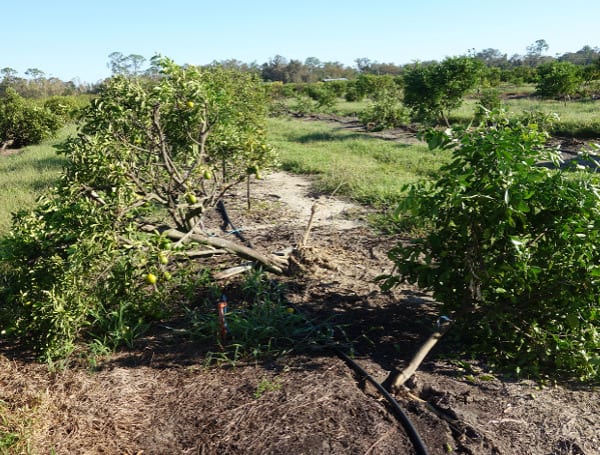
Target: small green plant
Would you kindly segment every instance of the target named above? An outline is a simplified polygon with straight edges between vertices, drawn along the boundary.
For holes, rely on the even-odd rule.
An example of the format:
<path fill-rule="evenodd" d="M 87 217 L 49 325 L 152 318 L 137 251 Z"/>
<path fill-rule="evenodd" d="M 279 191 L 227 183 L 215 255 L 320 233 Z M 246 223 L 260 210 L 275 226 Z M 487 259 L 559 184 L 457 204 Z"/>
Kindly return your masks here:
<path fill-rule="evenodd" d="M 31 453 L 30 442 L 33 420 L 39 404 L 39 398 L 26 395 L 23 400 L 17 399 L 6 401 L 0 399 L 0 454 L 26 454 Z M 28 399 L 27 403 L 23 402 Z"/>
<path fill-rule="evenodd" d="M 384 92 L 379 94 L 374 103 L 369 106 L 359 115 L 359 119 L 368 130 L 375 131 L 399 127 L 408 123 L 410 119 L 408 111 L 404 107 L 399 101 L 396 92 Z"/>
<path fill-rule="evenodd" d="M 336 89 L 335 91 L 336 85 L 326 85 L 321 82 L 320 83 L 308 84 L 304 90 L 305 94 L 316 102 L 316 109 L 319 111 L 324 111 L 331 110 L 333 107 L 337 98 Z"/>
<path fill-rule="evenodd" d="M 209 350 L 207 357 L 208 362 L 225 363 L 234 365 L 238 362 L 277 357 L 293 351 L 302 351 L 319 348 L 329 342 L 329 331 L 326 325 L 314 325 L 283 300 L 282 290 L 276 285 L 259 272 L 248 276 L 242 286 L 242 301 L 229 302 L 229 309 L 225 316 L 228 329 L 226 337 L 222 337 L 222 328 L 216 311 L 209 309 L 215 302 L 209 302 L 201 308 L 189 311 L 189 333 L 196 340 L 204 345 L 216 347 L 216 350 Z"/>
<path fill-rule="evenodd" d="M 502 101 L 500 95 L 500 91 L 496 88 L 486 88 L 481 91 L 479 98 L 479 105 L 488 111 L 502 109 Z"/>
<path fill-rule="evenodd" d="M 254 394 L 254 398 L 257 399 L 261 398 L 266 392 L 276 391 L 281 390 L 282 384 L 276 380 L 274 381 L 265 378 L 261 380 L 257 386 Z"/>
<path fill-rule="evenodd" d="M 303 117 L 311 113 L 314 113 L 318 111 L 317 103 L 310 97 L 305 94 L 299 93 L 294 96 L 294 97 L 290 107 L 291 112 L 298 117 Z"/>
<path fill-rule="evenodd" d="M 558 151 L 545 146 L 548 135 L 532 118 L 525 121 L 509 117 L 502 111 L 490 112 L 478 128 L 426 132 L 424 136 L 432 148 L 452 149 L 452 162 L 443 166 L 436 182 L 413 184 L 399 212 L 431 224 L 427 235 L 408 244 L 399 244 L 389 252 L 398 272 L 385 280 L 387 287 L 403 282 L 411 282 L 432 290 L 436 299 L 444 303 L 444 311 L 453 314 L 457 322 L 453 332 L 477 354 L 485 356 L 488 360 L 518 373 L 538 377 L 557 376 L 590 380 L 600 380 L 600 254 L 596 246 L 600 240 L 600 188 L 596 174 L 584 168 L 560 170 Z M 541 159 L 556 164 L 554 168 L 543 167 L 538 164 Z"/>

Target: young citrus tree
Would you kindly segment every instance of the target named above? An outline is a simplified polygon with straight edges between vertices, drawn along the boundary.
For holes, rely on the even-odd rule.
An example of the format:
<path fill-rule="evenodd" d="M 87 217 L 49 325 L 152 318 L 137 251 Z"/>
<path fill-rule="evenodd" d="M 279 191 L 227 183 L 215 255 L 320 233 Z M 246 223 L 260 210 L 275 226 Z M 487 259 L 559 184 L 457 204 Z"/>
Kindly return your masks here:
<path fill-rule="evenodd" d="M 479 82 L 483 74 L 484 66 L 480 60 L 470 57 L 453 57 L 446 59 L 440 63 L 435 62 L 427 65 L 417 64 L 405 71 L 403 76 L 404 94 L 404 104 L 410 109 L 415 120 L 422 121 L 426 123 L 437 123 L 441 121 L 448 126 L 448 112 L 459 107 L 466 92 Z"/>
<path fill-rule="evenodd" d="M 191 66 L 181 67 L 166 59 L 159 59 L 161 74 L 154 80 L 116 76 L 107 83 L 88 109 L 79 135 L 66 141 L 62 149 L 69 163 L 56 189 L 40 199 L 37 208 L 16 215 L 12 231 L 1 244 L 0 263 L 3 277 L 0 310 L 0 322 L 6 334 L 28 339 L 38 351 L 50 358 L 68 355 L 81 339 L 93 338 L 114 345 L 130 340 L 142 330 L 150 320 L 162 317 L 169 309 L 167 294 L 176 291 L 176 283 L 186 287 L 185 279 L 172 280 L 176 267 L 201 251 L 202 258 L 215 249 L 240 252 L 272 268 L 277 267 L 259 254 L 237 246 L 228 240 L 209 236 L 204 230 L 203 217 L 229 188 L 272 164 L 275 155 L 266 140 L 263 124 L 267 104 L 261 84 L 254 76 L 220 69 L 205 70 Z"/>
<path fill-rule="evenodd" d="M 575 95 L 583 82 L 583 71 L 577 66 L 570 62 L 558 62 L 544 63 L 537 68 L 538 80 L 536 86 L 536 92 L 541 96 L 547 98 L 559 98 L 566 99 L 573 95 Z"/>
<path fill-rule="evenodd" d="M 0 98 L 0 150 L 9 146 L 16 147 L 21 147 L 32 144 L 36 144 L 45 139 L 54 135 L 64 123 L 61 119 L 50 110 L 46 108 L 37 105 L 19 95 L 14 89 L 8 88 L 5 93 Z"/>
<path fill-rule="evenodd" d="M 597 175 L 586 168 L 561 170 L 555 166 L 540 166 L 540 161 L 558 164 L 558 150 L 546 148 L 547 135 L 535 122 L 508 118 L 503 111 L 488 114 L 479 128 L 427 132 L 425 136 L 431 148 L 449 148 L 453 150 L 453 160 L 441 168 L 438 179 L 432 183 L 418 183 L 410 187 L 407 200 L 399 212 L 415 217 L 416 221 L 431 227 L 427 235 L 408 244 L 399 244 L 389 252 L 398 269 L 385 282 L 388 287 L 403 282 L 410 282 L 431 290 L 457 322 L 453 332 L 470 346 L 470 351 L 496 363 L 525 374 L 537 376 L 561 376 L 598 380 L 600 375 L 600 253 L 597 246 L 600 241 L 600 191 Z"/>

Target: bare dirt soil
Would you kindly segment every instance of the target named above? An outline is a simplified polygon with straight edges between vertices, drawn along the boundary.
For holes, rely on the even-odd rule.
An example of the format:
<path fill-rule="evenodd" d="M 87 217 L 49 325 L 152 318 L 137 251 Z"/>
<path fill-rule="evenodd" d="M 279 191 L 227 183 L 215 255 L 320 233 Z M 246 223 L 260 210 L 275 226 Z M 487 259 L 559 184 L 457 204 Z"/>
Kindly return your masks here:
<path fill-rule="evenodd" d="M 332 351 L 286 356 L 273 361 L 233 367 L 205 368 L 202 349 L 160 328 L 140 341 L 136 349 L 112 355 L 94 368 L 71 368 L 53 372 L 0 344 L 0 404 L 11 409 L 14 423 L 20 415 L 31 417 L 27 422 L 30 453 L 93 454 L 415 454 L 407 434 L 376 390 L 354 374 Z M 302 242 L 313 205 L 318 201 L 313 225 L 301 258 L 302 270 L 291 278 L 272 277 L 285 283 L 288 299 L 313 318 L 327 319 L 343 328 L 346 339 L 353 341 L 356 361 L 381 382 L 393 368 L 402 368 L 435 327 L 439 306 L 425 293 L 408 286 L 383 294 L 373 278 L 392 269 L 385 252 L 400 239 L 383 236 L 369 228 L 364 221 L 366 210 L 349 202 L 311 193 L 310 179 L 278 172 L 253 185 L 250 211 L 242 195 L 225 200 L 229 216 L 256 248 L 267 253 Z M 447 360 L 453 348 L 443 339 L 409 382 L 410 393 L 395 396 L 414 423 L 431 454 L 600 454 L 600 390 L 595 387 L 565 384 L 543 388 L 530 381 L 516 380 L 490 372 L 481 361 Z"/>

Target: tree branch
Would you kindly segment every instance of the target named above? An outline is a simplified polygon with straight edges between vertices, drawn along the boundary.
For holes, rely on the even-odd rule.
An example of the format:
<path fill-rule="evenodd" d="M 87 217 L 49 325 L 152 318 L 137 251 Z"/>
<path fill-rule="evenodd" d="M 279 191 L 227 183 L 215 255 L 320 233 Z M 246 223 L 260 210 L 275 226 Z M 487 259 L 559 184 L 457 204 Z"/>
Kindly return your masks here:
<path fill-rule="evenodd" d="M 149 225 L 145 225 L 140 228 L 147 232 L 158 231 L 165 235 L 169 238 L 173 240 L 193 241 L 202 244 L 225 250 L 245 259 L 257 262 L 264 266 L 266 270 L 278 274 L 282 274 L 283 270 L 279 264 L 276 264 L 275 260 L 255 250 L 218 237 L 211 237 L 192 232 L 185 233 L 166 226 L 160 227 Z"/>

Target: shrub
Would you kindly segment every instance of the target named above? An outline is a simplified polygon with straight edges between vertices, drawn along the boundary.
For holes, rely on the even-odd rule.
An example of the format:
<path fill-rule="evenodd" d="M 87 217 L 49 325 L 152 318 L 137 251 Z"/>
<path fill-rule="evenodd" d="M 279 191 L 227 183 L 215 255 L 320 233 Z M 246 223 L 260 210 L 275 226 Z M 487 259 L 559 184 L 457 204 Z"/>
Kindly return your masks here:
<path fill-rule="evenodd" d="M 547 98 L 567 98 L 575 94 L 583 81 L 581 71 L 578 66 L 570 62 L 552 62 L 540 65 L 537 69 L 538 79 L 536 86 L 537 93 L 541 96 Z"/>
<path fill-rule="evenodd" d="M 57 116 L 64 122 L 75 120 L 81 108 L 81 104 L 74 96 L 55 96 L 47 99 L 44 103 L 44 107 Z"/>
<path fill-rule="evenodd" d="M 442 120 L 448 126 L 448 112 L 460 106 L 465 93 L 479 82 L 483 67 L 481 61 L 468 57 L 455 57 L 446 59 L 440 63 L 434 63 L 426 65 L 418 64 L 407 70 L 403 75 L 404 89 L 404 104 L 410 109 L 414 119 L 428 123 L 437 123 Z"/>
<path fill-rule="evenodd" d="M 325 84 L 321 82 L 317 83 L 306 85 L 303 91 L 307 96 L 316 102 L 316 110 L 326 110 L 331 109 L 334 105 L 337 97 L 336 84 L 330 85 L 330 83 Z"/>
<path fill-rule="evenodd" d="M 476 120 L 481 120 L 486 114 L 486 112 L 494 110 L 501 109 L 503 104 L 501 99 L 499 90 L 492 88 L 488 88 L 482 90 L 479 96 L 479 101 L 476 110 Z"/>
<path fill-rule="evenodd" d="M 50 358 L 65 356 L 81 342 L 91 337 L 113 346 L 121 341 L 129 343 L 152 320 L 160 319 L 176 306 L 178 289 L 198 280 L 193 275 L 206 276 L 202 264 L 191 263 L 187 252 L 194 246 L 184 239 L 201 234 L 203 216 L 231 186 L 247 179 L 272 162 L 274 155 L 266 140 L 263 126 L 266 104 L 260 82 L 253 76 L 217 68 L 180 67 L 167 59 L 161 59 L 161 78 L 147 81 L 119 76 L 111 79 L 86 111 L 80 134 L 63 144 L 62 151 L 69 161 L 56 189 L 41 198 L 37 207 L 16 215 L 11 232 L 0 244 L 0 328 L 8 334 L 29 342 L 41 355 Z M 192 273 L 184 274 L 179 267 L 187 262 Z M 166 234 L 175 233 L 176 242 Z"/>
<path fill-rule="evenodd" d="M 359 119 L 369 130 L 378 131 L 385 129 L 399 127 L 406 124 L 409 120 L 409 115 L 407 111 L 394 94 L 381 94 L 376 101 L 359 114 Z"/>
<path fill-rule="evenodd" d="M 0 147 L 8 145 L 15 147 L 21 147 L 32 144 L 36 144 L 49 137 L 53 136 L 63 124 L 58 116 L 54 114 L 48 109 L 38 106 L 22 97 L 12 88 L 8 88 L 4 96 L 0 97 Z"/>
<path fill-rule="evenodd" d="M 424 134 L 432 148 L 452 148 L 453 160 L 441 168 L 439 178 L 432 184 L 418 183 L 410 187 L 407 200 L 401 211 L 432 227 L 427 235 L 406 245 L 399 244 L 389 253 L 397 267 L 397 274 L 386 278 L 387 287 L 406 281 L 433 290 L 434 295 L 455 318 L 457 327 L 454 331 L 470 348 L 473 353 L 485 356 L 490 362 L 533 376 L 574 377 L 583 380 L 600 380 L 600 255 L 597 245 L 600 240 L 600 191 L 596 175 L 586 169 L 564 170 L 539 166 L 541 158 L 558 164 L 559 156 L 557 150 L 544 148 L 548 136 L 534 121 L 522 122 L 497 111 L 489 114 L 480 127 L 471 130 L 457 129 L 444 132 L 429 131 Z"/>

